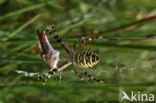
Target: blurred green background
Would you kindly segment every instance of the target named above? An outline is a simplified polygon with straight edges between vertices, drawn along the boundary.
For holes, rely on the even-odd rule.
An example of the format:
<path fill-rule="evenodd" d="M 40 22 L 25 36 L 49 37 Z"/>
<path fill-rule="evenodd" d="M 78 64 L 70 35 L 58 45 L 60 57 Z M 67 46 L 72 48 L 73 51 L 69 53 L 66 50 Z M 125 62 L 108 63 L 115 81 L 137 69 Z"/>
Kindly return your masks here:
<path fill-rule="evenodd" d="M 156 43 L 154 38 L 146 38 L 147 36 L 156 34 L 156 28 L 155 30 L 156 21 L 152 21 L 135 26 L 131 26 L 130 28 L 123 29 L 109 33 L 105 31 L 145 18 L 156 15 L 156 0 L 0 0 L 0 103 L 36 103 L 34 102 L 43 103 L 75 103 L 79 102 L 98 103 L 98 102 L 105 103 L 105 102 L 112 103 L 120 102 L 120 95 L 123 90 L 127 93 L 131 93 L 131 91 L 139 91 L 142 93 L 152 94 L 156 95 L 156 55 Z M 43 73 L 47 72 L 47 68 L 40 56 L 40 51 L 38 47 L 38 38 L 36 34 L 36 30 L 45 28 L 53 24 L 56 24 L 58 35 L 70 46 L 72 46 L 75 40 L 79 39 L 79 37 L 94 34 L 109 36 L 117 40 L 101 39 L 82 45 L 87 48 L 95 50 L 99 53 L 101 60 L 99 64 L 93 68 L 88 70 L 91 74 L 95 75 L 99 79 L 111 82 L 117 82 L 114 84 L 99 84 L 87 79 L 83 81 L 78 78 L 72 71 L 73 66 L 70 66 L 63 71 L 56 74 L 44 86 L 42 82 L 37 80 L 37 77 L 25 77 L 24 75 L 15 73 L 15 70 L 21 70 L 29 72 L 36 72 Z M 63 49 L 53 40 L 52 36 L 48 35 L 52 45 L 61 52 L 60 57 L 62 61 L 66 55 Z M 115 101 L 117 102 L 110 102 Z"/>

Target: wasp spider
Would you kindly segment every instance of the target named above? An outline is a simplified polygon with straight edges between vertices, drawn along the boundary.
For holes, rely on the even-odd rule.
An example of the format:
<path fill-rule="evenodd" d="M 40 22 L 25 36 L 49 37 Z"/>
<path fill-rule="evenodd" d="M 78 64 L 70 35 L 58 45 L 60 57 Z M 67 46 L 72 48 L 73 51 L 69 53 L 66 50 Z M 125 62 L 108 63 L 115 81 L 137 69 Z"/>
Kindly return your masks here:
<path fill-rule="evenodd" d="M 93 67 L 99 63 L 100 59 L 100 58 L 96 52 L 91 50 L 85 49 L 80 50 L 76 51 L 72 52 L 71 48 L 66 45 L 64 41 L 59 37 L 55 31 L 54 26 L 52 26 L 51 29 L 48 29 L 40 31 L 38 29 L 37 33 L 40 41 L 41 48 L 40 46 L 42 52 L 41 55 L 41 56 L 45 62 L 48 66 L 49 70 L 49 72 L 39 77 L 39 79 L 44 80 L 42 81 L 47 81 L 47 79 L 51 77 L 54 74 L 60 71 L 61 71 L 66 68 L 70 65 L 73 64 L 77 66 L 77 68 L 74 67 L 73 69 L 77 76 L 78 75 L 81 79 L 83 74 L 85 76 L 86 76 L 91 79 L 97 82 L 103 83 L 105 81 L 100 80 L 93 76 L 85 70 L 86 68 L 90 68 Z M 46 33 L 48 34 L 52 34 L 54 39 L 57 41 L 66 52 L 69 56 L 67 57 L 70 57 L 66 62 L 61 65 L 57 66 L 57 64 L 59 61 L 59 51 L 55 50 L 50 44 L 47 38 Z M 82 42 L 82 43 L 93 40 L 96 38 L 103 38 L 100 36 L 93 36 L 95 37 L 87 38 L 83 37 L 78 40 L 77 42 Z M 75 45 L 73 46 L 75 49 L 76 50 L 76 46 Z M 79 69 L 81 68 L 85 68 L 85 69 Z M 83 71 L 80 71 L 81 70 Z"/>

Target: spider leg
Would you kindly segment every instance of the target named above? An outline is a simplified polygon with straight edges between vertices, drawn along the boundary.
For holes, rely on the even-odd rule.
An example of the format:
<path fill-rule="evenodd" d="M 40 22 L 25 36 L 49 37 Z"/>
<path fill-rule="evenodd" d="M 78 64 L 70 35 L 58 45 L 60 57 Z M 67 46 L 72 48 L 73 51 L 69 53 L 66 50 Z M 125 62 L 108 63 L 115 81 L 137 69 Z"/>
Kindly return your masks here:
<path fill-rule="evenodd" d="M 76 50 L 77 46 L 76 45 L 76 41 L 73 45 L 73 49 Z"/>
<path fill-rule="evenodd" d="M 104 39 L 117 40 L 117 39 L 110 37 L 103 36 L 97 35 L 90 35 L 88 36 L 84 36 L 80 38 L 77 42 L 83 43 L 90 42 L 96 39 Z"/>
<path fill-rule="evenodd" d="M 81 37 L 76 41 L 75 42 L 73 45 L 74 50 L 76 50 L 77 46 L 77 43 L 83 43 L 90 42 L 96 39 L 104 39 L 117 40 L 117 39 L 111 37 L 98 35 L 96 34 L 92 34 L 94 35 L 84 36 Z"/>
<path fill-rule="evenodd" d="M 81 79 L 85 79 L 84 76 L 85 76 L 94 81 L 100 83 L 107 83 L 107 82 L 97 79 L 96 77 L 92 75 L 88 72 L 84 70 L 80 71 L 77 71 L 81 69 L 79 69 L 73 68 L 75 69 L 73 69 L 76 75 Z M 82 75 L 83 75 L 83 76 L 82 77 Z"/>
<path fill-rule="evenodd" d="M 50 77 L 58 72 L 62 71 L 63 70 L 68 67 L 68 66 L 72 64 L 70 61 L 68 61 L 58 67 L 50 70 L 49 72 L 40 76 L 39 75 L 39 80 L 41 80 L 45 82 L 47 82 L 47 81 Z"/>
<path fill-rule="evenodd" d="M 68 54 L 72 52 L 71 51 L 70 49 L 61 38 L 60 38 L 55 29 L 55 26 L 53 25 L 52 24 L 51 29 L 47 29 L 46 31 L 50 34 L 52 34 L 54 39 L 55 39 L 57 43 L 61 45 L 62 47 Z"/>
<path fill-rule="evenodd" d="M 83 74 L 92 80 L 99 83 L 108 83 L 102 80 L 97 79 L 97 78 L 89 73 L 90 72 L 84 71 Z"/>
<path fill-rule="evenodd" d="M 77 76 L 78 77 L 82 80 L 84 80 L 83 76 L 82 75 L 77 69 L 76 67 L 74 68 L 73 66 L 73 70 L 74 72 Z"/>

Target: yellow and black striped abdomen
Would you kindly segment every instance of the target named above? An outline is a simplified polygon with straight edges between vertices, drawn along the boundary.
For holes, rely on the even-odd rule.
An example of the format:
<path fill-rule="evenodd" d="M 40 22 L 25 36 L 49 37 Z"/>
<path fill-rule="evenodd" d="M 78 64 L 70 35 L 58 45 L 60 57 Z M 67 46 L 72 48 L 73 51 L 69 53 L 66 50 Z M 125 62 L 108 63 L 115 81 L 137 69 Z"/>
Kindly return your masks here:
<path fill-rule="evenodd" d="M 89 68 L 94 66 L 98 63 L 100 59 L 96 52 L 89 50 L 82 50 L 80 51 L 75 54 L 75 58 L 73 59 L 75 59 L 75 63 L 81 68 Z"/>

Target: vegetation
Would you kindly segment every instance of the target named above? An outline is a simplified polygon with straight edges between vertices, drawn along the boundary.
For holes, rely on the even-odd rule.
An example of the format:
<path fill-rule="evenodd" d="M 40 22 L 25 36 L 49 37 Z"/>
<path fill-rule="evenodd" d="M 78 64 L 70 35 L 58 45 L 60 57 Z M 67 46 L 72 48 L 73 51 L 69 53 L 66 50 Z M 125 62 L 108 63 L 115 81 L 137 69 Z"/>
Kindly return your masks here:
<path fill-rule="evenodd" d="M 0 67 L 0 103 L 36 103 L 34 102 L 43 103 L 71 103 L 82 102 L 95 103 L 109 101 L 109 102 L 113 101 L 120 102 L 120 95 L 124 89 L 124 91 L 129 94 L 133 91 L 156 95 L 156 62 L 156 44 L 155 39 L 156 31 L 155 27 L 156 23 L 155 18 L 156 15 L 155 0 L 0 0 Z M 35 72 L 44 73 L 49 71 L 40 56 L 40 51 L 38 45 L 38 38 L 36 33 L 37 29 L 43 29 L 53 24 L 56 24 L 57 31 L 61 38 L 70 46 L 72 46 L 76 40 L 83 36 L 95 34 L 115 39 L 116 40 L 108 39 L 100 39 L 87 43 L 83 44 L 84 47 L 92 49 L 99 53 L 101 60 L 99 64 L 93 68 L 88 70 L 91 73 L 101 80 L 112 82 L 116 82 L 113 84 L 99 84 L 87 79 L 83 81 L 78 78 L 72 71 L 73 66 L 70 66 L 63 71 L 56 74 L 44 85 L 42 81 L 38 81 L 36 77 L 27 77 L 21 74 L 17 74 L 14 70 L 21 70 L 29 72 Z M 62 48 L 54 40 L 51 35 L 48 35 L 50 41 L 54 48 L 60 51 L 60 59 L 63 61 L 66 54 Z M 153 16 L 153 18 L 145 20 L 144 18 L 148 18 Z M 136 22 L 136 21 L 144 19 L 145 21 Z"/>

